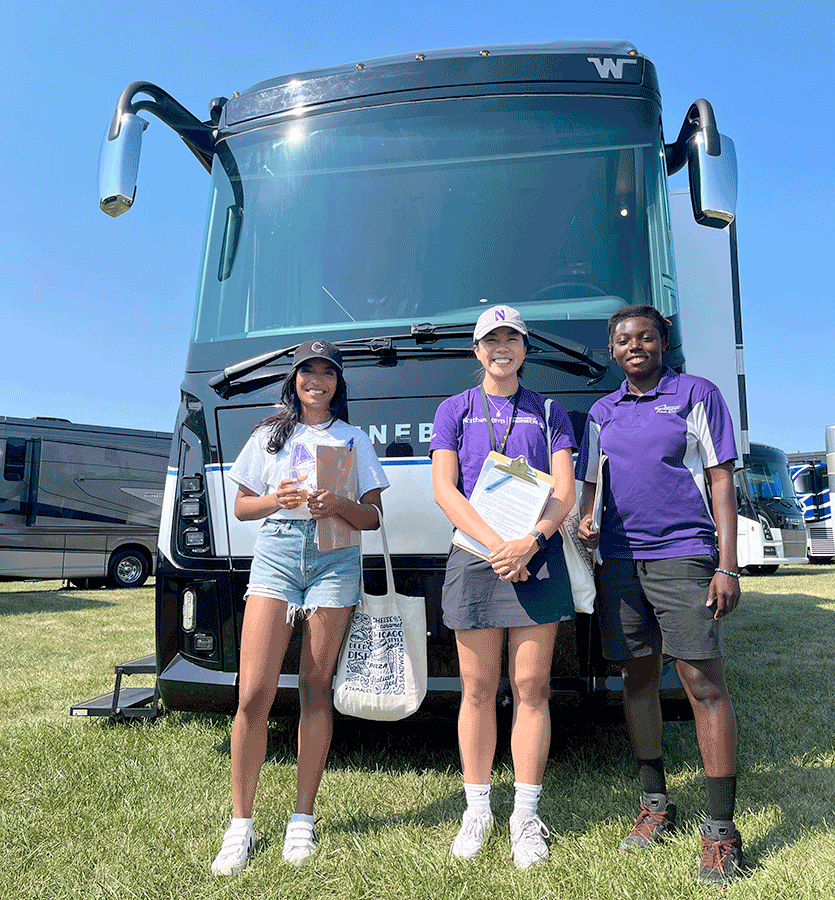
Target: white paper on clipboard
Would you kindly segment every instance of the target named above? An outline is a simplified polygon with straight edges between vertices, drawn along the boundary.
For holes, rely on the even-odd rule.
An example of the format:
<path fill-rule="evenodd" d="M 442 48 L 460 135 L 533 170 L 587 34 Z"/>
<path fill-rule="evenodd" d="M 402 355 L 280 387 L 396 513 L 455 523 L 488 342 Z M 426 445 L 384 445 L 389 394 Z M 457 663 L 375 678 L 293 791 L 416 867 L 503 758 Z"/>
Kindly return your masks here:
<path fill-rule="evenodd" d="M 601 528 L 604 503 L 605 486 L 604 483 L 604 468 L 607 458 L 606 454 L 601 452 L 599 456 L 592 513 L 591 530 L 599 533 Z M 602 563 L 599 546 L 594 550 L 595 560 L 598 564 Z"/>
<path fill-rule="evenodd" d="M 527 470 L 533 478 L 532 482 L 496 469 L 510 464 L 512 460 L 494 451 L 486 458 L 469 501 L 481 518 L 505 540 L 510 540 L 524 536 L 536 525 L 553 490 L 554 480 L 550 475 L 531 468 Z M 452 539 L 452 543 L 486 560 L 489 556 L 488 548 L 456 527 Z"/>

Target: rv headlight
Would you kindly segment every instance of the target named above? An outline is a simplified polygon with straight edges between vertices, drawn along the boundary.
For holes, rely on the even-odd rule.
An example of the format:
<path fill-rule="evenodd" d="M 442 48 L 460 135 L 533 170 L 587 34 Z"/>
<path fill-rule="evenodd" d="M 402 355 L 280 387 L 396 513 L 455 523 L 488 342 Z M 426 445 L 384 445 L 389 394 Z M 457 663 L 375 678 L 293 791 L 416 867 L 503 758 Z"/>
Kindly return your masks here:
<path fill-rule="evenodd" d="M 192 588 L 186 588 L 182 593 L 181 597 L 182 601 L 182 627 L 184 631 L 189 632 L 194 631 L 196 624 L 196 591 Z"/>
<path fill-rule="evenodd" d="M 186 500 L 181 500 L 180 509 L 181 516 L 191 518 L 198 518 L 201 514 L 201 505 L 200 500 L 194 499 L 190 499 Z"/>

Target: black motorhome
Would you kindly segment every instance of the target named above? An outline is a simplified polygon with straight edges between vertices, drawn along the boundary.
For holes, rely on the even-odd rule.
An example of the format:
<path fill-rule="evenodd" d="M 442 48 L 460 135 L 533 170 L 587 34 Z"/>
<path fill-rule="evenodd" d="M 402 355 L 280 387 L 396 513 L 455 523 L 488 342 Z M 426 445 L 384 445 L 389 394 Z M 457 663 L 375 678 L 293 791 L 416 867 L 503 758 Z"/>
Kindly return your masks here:
<path fill-rule="evenodd" d="M 440 620 L 439 597 L 451 528 L 432 500 L 427 450 L 434 413 L 441 399 L 473 385 L 472 328 L 484 306 L 505 302 L 519 309 L 533 332 L 524 383 L 567 407 L 579 438 L 590 404 L 621 382 L 607 355 L 606 320 L 614 310 L 633 303 L 651 303 L 672 321 L 668 364 L 685 364 L 670 227 L 667 175 L 688 164 L 694 217 L 703 225 L 723 228 L 733 220 L 736 178 L 733 143 L 718 133 L 709 102 L 694 102 L 674 143 L 663 143 L 660 96 L 654 65 L 628 42 L 571 43 L 435 51 L 368 61 L 276 78 L 210 104 L 210 118 L 202 123 L 162 89 L 144 81 L 124 89 L 103 145 L 100 172 L 102 210 L 117 216 L 133 204 L 144 113 L 152 113 L 174 128 L 211 175 L 208 217 L 194 322 L 165 492 L 157 583 L 156 664 L 160 694 L 169 708 L 230 711 L 235 709 L 239 635 L 255 526 L 232 516 L 233 485 L 225 475 L 255 423 L 270 412 L 296 344 L 319 336 L 339 344 L 345 357 L 352 421 L 369 432 L 392 484 L 383 498 L 399 591 L 426 597 L 429 632 L 429 698 L 446 700 L 459 689 L 454 641 Z M 621 683 L 600 658 L 593 620 L 583 617 L 561 634 L 552 681 L 555 696 L 608 697 Z M 365 582 L 371 589 L 382 567 L 377 535 L 364 542 Z M 290 649 L 276 703 L 291 697 L 297 655 Z"/>

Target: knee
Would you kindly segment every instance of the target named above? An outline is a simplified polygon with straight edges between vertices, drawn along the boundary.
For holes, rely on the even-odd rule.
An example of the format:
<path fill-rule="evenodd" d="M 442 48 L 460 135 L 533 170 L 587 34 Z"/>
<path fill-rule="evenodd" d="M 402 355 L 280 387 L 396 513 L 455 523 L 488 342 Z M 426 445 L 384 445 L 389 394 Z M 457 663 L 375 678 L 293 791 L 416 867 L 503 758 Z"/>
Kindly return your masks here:
<path fill-rule="evenodd" d="M 679 662 L 677 669 L 680 677 L 692 702 L 709 709 L 724 701 L 727 697 L 727 691 L 723 680 L 711 678 L 709 674 L 693 666 Z"/>
<path fill-rule="evenodd" d="M 660 682 L 660 675 L 661 667 L 660 660 L 652 656 L 629 661 L 621 666 L 624 694 L 628 696 L 634 696 L 648 691 L 653 692 L 658 690 Z"/>
<path fill-rule="evenodd" d="M 518 676 L 512 680 L 511 686 L 515 702 L 519 705 L 538 707 L 548 702 L 550 695 L 550 677 L 534 674 Z"/>
<path fill-rule="evenodd" d="M 462 703 L 478 708 L 495 706 L 498 689 L 498 680 L 491 678 L 462 678 Z"/>
<path fill-rule="evenodd" d="M 330 707 L 332 703 L 332 675 L 326 675 L 319 672 L 315 673 L 300 672 L 299 677 L 299 690 L 300 704 L 304 707 Z"/>
<path fill-rule="evenodd" d="M 275 690 L 270 691 L 261 685 L 251 687 L 245 687 L 240 690 L 237 712 L 237 716 L 246 721 L 255 722 L 267 719 L 275 694 Z"/>

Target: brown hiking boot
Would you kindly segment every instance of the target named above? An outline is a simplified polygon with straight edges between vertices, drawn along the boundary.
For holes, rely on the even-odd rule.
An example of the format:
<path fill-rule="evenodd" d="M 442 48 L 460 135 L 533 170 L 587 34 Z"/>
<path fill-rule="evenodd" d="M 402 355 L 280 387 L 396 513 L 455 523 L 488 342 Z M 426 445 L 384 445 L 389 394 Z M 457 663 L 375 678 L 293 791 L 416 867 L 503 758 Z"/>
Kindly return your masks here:
<path fill-rule="evenodd" d="M 743 857 L 741 836 L 732 823 L 720 823 L 708 821 L 700 826 L 703 846 L 703 853 L 698 876 L 698 882 L 721 886 L 742 875 Z"/>
<path fill-rule="evenodd" d="M 632 849 L 647 849 L 654 843 L 662 842 L 664 838 L 675 829 L 676 811 L 675 804 L 665 802 L 663 810 L 657 802 L 648 802 L 645 796 L 641 798 L 639 814 L 629 835 L 622 840 L 618 848 L 622 852 Z"/>

